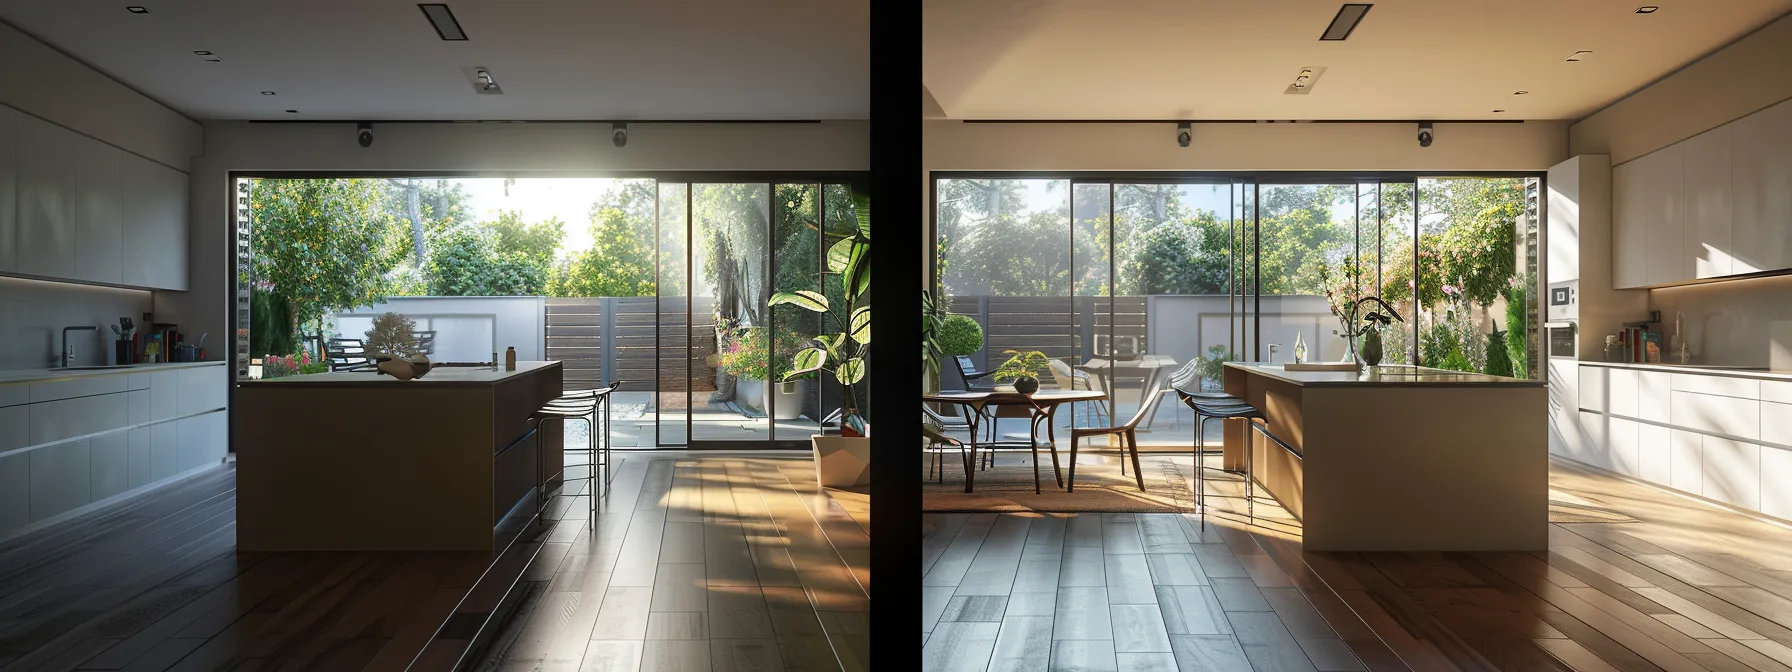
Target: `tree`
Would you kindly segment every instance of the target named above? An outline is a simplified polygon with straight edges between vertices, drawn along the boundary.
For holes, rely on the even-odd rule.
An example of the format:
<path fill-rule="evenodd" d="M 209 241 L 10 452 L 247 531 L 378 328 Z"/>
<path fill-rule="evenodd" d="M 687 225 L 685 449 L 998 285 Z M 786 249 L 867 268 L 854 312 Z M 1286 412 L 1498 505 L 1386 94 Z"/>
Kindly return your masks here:
<path fill-rule="evenodd" d="M 496 234 L 496 250 L 502 254 L 517 254 L 536 262 L 545 270 L 552 264 L 565 236 L 565 225 L 556 217 L 532 224 L 523 222 L 520 211 L 504 211 L 499 213 L 497 219 L 480 224 Z"/>
<path fill-rule="evenodd" d="M 652 234 L 643 235 L 623 210 L 613 207 L 594 208 L 590 230 L 593 244 L 590 249 L 573 253 L 564 265 L 554 271 L 548 283 L 547 294 L 559 297 L 626 297 L 651 296 L 655 295 L 654 253 L 649 243 Z"/>
<path fill-rule="evenodd" d="M 387 274 L 408 252 L 406 233 L 381 206 L 382 189 L 379 181 L 358 179 L 264 179 L 252 181 L 247 204 L 255 233 L 252 237 L 253 266 L 257 281 L 265 284 L 277 300 L 286 302 L 295 326 L 320 320 L 326 310 L 370 305 L 384 298 Z"/>
<path fill-rule="evenodd" d="M 548 269 L 525 254 L 498 250 L 497 233 L 479 225 L 464 225 L 442 232 L 433 239 L 428 268 L 431 294 L 439 296 L 529 296 L 542 294 L 548 282 Z"/>
<path fill-rule="evenodd" d="M 1214 213 L 1203 211 L 1193 217 L 1160 225 L 1142 234 L 1136 234 L 1131 242 L 1132 251 L 1120 273 L 1122 294 L 1222 294 L 1228 290 L 1230 253 L 1229 227 L 1215 219 Z"/>

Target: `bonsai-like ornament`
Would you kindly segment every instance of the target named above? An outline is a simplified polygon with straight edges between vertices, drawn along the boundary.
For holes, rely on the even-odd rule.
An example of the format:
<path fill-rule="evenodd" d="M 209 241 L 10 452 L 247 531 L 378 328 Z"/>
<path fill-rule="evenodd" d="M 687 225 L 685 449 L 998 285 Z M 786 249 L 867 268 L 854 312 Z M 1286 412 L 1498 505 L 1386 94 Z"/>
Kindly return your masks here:
<path fill-rule="evenodd" d="M 376 370 L 378 374 L 392 376 L 398 380 L 410 380 L 422 377 L 428 373 L 431 368 L 430 362 L 426 356 L 419 354 L 406 359 L 383 355 L 377 358 Z"/>

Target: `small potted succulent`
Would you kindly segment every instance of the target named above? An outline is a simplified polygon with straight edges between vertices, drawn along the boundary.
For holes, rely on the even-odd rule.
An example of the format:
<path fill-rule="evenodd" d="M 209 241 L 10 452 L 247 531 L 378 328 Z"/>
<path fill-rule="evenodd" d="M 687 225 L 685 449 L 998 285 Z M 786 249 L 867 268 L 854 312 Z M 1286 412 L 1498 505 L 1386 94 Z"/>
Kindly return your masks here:
<path fill-rule="evenodd" d="M 1039 376 L 1049 373 L 1050 360 L 1041 351 L 1024 351 L 1008 350 L 1003 353 L 1011 357 L 992 374 L 997 383 L 1011 382 L 1016 392 L 1023 394 L 1034 394 L 1039 388 Z"/>

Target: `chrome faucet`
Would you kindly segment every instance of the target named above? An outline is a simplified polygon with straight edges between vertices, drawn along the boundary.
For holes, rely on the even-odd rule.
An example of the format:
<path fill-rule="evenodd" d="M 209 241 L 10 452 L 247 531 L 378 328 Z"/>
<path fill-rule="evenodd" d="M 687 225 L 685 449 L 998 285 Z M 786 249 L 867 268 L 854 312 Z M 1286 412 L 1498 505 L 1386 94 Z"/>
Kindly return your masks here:
<path fill-rule="evenodd" d="M 1690 356 L 1689 345 L 1686 338 L 1684 328 L 1684 313 L 1677 310 L 1675 320 L 1675 347 L 1679 357 L 1680 364 L 1685 365 L 1690 363 Z"/>
<path fill-rule="evenodd" d="M 94 326 L 69 326 L 62 329 L 62 340 L 61 367 L 65 368 L 74 366 L 75 357 L 74 350 L 69 344 L 68 336 L 70 331 L 87 331 L 89 330 L 97 332 L 98 328 Z"/>

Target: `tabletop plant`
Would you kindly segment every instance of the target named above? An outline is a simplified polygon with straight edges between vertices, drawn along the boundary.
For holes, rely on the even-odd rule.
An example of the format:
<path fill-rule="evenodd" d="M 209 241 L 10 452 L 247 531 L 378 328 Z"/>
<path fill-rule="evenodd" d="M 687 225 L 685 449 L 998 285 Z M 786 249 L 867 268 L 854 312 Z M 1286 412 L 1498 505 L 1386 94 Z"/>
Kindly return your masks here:
<path fill-rule="evenodd" d="M 1039 384 L 1039 376 L 1049 373 L 1051 360 L 1039 351 L 1025 351 L 1007 350 L 1002 353 L 1011 357 L 993 372 L 993 378 L 998 382 L 1013 382 L 1018 393 L 1029 394 L 1037 391 Z"/>
<path fill-rule="evenodd" d="M 1349 318 L 1344 322 L 1345 330 L 1342 334 L 1351 345 L 1353 351 L 1357 350 L 1355 346 L 1357 336 L 1363 337 L 1363 345 L 1360 352 L 1355 352 L 1367 366 L 1377 366 L 1381 361 L 1384 355 L 1380 332 L 1381 328 L 1403 319 L 1394 308 L 1379 297 L 1365 295 L 1349 304 Z M 1367 304 L 1373 304 L 1379 307 L 1359 316 L 1359 311 Z"/>
<path fill-rule="evenodd" d="M 858 226 L 849 232 L 825 231 L 823 235 L 834 240 L 827 247 L 825 274 L 840 274 L 844 290 L 844 305 L 834 305 L 819 291 L 806 290 L 777 292 L 770 299 L 769 306 L 788 304 L 831 317 L 832 325 L 844 331 L 818 334 L 811 339 L 811 345 L 795 352 L 792 369 L 781 378 L 791 380 L 820 371 L 829 371 L 842 388 L 841 433 L 850 436 L 868 436 L 868 426 L 854 386 L 867 380 L 871 337 L 871 309 L 869 303 L 869 288 L 871 274 L 869 196 L 856 190 L 851 197 Z"/>

